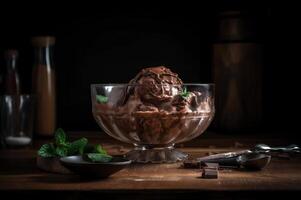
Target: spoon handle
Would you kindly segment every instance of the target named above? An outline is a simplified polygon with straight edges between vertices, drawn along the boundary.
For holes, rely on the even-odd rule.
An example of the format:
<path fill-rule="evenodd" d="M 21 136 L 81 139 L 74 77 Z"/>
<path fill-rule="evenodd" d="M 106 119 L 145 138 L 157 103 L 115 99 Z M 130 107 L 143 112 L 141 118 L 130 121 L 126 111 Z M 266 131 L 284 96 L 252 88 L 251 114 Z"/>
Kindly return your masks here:
<path fill-rule="evenodd" d="M 228 158 L 237 157 L 243 154 L 250 153 L 250 150 L 245 150 L 241 151 L 231 152 L 224 153 L 220 153 L 207 156 L 198 158 L 196 160 L 200 162 L 203 161 L 215 160 L 219 159 Z"/>
<path fill-rule="evenodd" d="M 235 157 L 231 157 L 215 159 L 203 160 L 202 159 L 201 163 L 218 163 L 220 167 L 227 167 L 236 168 L 240 167 L 240 161 L 239 163 L 236 155 Z"/>
<path fill-rule="evenodd" d="M 300 149 L 299 146 L 295 145 L 288 145 L 290 146 L 282 147 L 271 147 L 270 152 L 276 152 L 291 153 L 300 153 Z"/>

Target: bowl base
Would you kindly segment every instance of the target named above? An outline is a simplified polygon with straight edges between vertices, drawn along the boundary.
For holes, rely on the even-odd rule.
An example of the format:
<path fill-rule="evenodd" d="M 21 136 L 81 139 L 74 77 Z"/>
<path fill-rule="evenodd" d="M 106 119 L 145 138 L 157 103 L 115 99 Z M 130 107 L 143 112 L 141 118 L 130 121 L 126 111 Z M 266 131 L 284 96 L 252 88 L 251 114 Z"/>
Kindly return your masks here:
<path fill-rule="evenodd" d="M 188 155 L 187 154 L 175 149 L 173 145 L 164 147 L 154 147 L 146 146 L 140 145 L 142 146 L 136 146 L 134 150 L 131 151 L 126 154 L 126 158 L 133 161 L 133 162 L 142 163 L 173 163 L 187 159 Z"/>

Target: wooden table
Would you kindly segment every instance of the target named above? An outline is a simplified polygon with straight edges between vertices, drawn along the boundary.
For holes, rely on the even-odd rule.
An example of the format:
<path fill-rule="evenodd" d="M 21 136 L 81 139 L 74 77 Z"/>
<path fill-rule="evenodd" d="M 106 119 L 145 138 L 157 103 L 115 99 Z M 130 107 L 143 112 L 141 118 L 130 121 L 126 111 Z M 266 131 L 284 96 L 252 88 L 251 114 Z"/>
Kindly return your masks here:
<path fill-rule="evenodd" d="M 231 197 L 250 199 L 271 194 L 281 197 L 289 192 L 294 192 L 299 194 L 301 190 L 301 159 L 297 157 L 291 158 L 273 158 L 269 166 L 263 170 L 255 172 L 232 170 L 220 170 L 218 179 L 204 179 L 200 178 L 200 170 L 196 169 L 182 169 L 181 163 L 169 164 L 133 164 L 128 168 L 123 170 L 104 180 L 87 180 L 75 175 L 67 175 L 53 174 L 41 171 L 36 166 L 36 151 L 41 144 L 48 141 L 47 140 L 36 140 L 32 148 L 20 150 L 0 150 L 0 193 L 23 197 L 40 198 L 42 194 L 44 199 L 52 199 L 58 197 L 66 196 L 72 199 L 92 199 L 95 195 L 117 199 L 154 199 L 152 198 L 168 199 L 176 197 L 181 198 L 186 198 L 188 194 L 190 199 L 194 197 L 199 200 L 199 196 L 212 198 Z M 265 143 L 273 145 L 283 145 L 294 142 L 299 142 L 295 140 L 269 139 L 254 137 L 234 139 L 234 137 L 226 136 L 218 136 L 208 133 L 206 137 L 202 136 L 188 143 L 179 145 L 179 149 L 190 154 L 192 156 L 201 156 L 206 155 L 210 152 L 214 153 L 237 150 L 247 148 L 257 143 Z M 110 153 L 115 154 L 124 153 L 130 149 L 130 146 L 108 138 L 105 134 L 83 133 L 70 134 L 72 138 L 76 138 L 84 136 L 94 143 L 101 143 Z"/>

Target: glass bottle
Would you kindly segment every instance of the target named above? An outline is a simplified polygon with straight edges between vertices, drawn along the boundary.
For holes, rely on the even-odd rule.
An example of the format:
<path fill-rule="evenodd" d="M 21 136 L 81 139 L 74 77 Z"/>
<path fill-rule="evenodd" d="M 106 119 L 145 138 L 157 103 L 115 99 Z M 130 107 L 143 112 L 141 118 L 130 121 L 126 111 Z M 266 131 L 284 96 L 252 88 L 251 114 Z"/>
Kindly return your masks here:
<path fill-rule="evenodd" d="M 250 131 L 259 130 L 261 126 L 263 110 L 262 109 L 263 98 L 262 93 L 263 88 L 262 84 L 263 54 L 262 44 L 260 42 L 259 27 L 259 22 L 255 17 L 253 13 L 238 11 L 223 11 L 218 18 L 218 28 L 216 40 L 212 47 L 213 53 L 212 63 L 213 71 L 213 79 L 216 87 L 216 108 L 215 127 L 220 131 L 232 133 L 233 132 Z"/>
<path fill-rule="evenodd" d="M 11 49 L 12 50 L 7 50 L 5 53 L 6 67 L 5 84 L 5 88 L 4 90 L 5 94 L 10 95 L 19 95 L 20 93 L 20 83 L 19 76 L 17 68 L 17 64 L 18 52 L 17 50 Z"/>
<path fill-rule="evenodd" d="M 34 47 L 34 64 L 32 78 L 33 93 L 36 95 L 36 102 L 35 133 L 40 136 L 53 136 L 56 126 L 56 91 L 55 74 L 53 62 L 53 50 L 55 42 L 55 38 L 48 36 L 41 36 L 32 38 L 32 43 Z"/>

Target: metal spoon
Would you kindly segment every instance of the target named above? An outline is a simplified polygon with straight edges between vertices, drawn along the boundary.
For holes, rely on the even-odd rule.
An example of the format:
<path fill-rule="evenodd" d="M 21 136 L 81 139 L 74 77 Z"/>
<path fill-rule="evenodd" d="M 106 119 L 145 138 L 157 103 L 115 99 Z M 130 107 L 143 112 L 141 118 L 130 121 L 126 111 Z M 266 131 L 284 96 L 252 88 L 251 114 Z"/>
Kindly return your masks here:
<path fill-rule="evenodd" d="M 267 165 L 268 165 L 271 159 L 271 154 L 274 153 L 301 153 L 300 147 L 296 145 L 293 144 L 285 147 L 271 147 L 265 144 L 259 144 L 254 147 L 255 148 L 240 151 L 223 153 L 216 154 L 204 157 L 198 158 L 196 160 L 197 162 L 202 163 L 220 163 L 218 164 L 224 167 L 231 167 L 240 168 L 242 167 L 248 169 L 256 169 L 258 170 L 263 168 Z"/>
<path fill-rule="evenodd" d="M 249 154 L 245 154 L 237 157 L 237 161 L 240 165 L 241 167 L 252 170 L 260 170 L 267 166 L 270 163 L 271 157 L 270 155 L 258 153 L 251 153 Z"/>
<path fill-rule="evenodd" d="M 204 158 L 199 161 L 202 163 L 217 163 L 219 164 L 221 168 L 243 168 L 251 170 L 260 170 L 267 166 L 271 160 L 271 156 L 266 154 L 260 153 L 255 153 L 251 152 L 253 153 L 247 153 L 234 157 L 221 158 L 215 159 L 208 159 Z"/>

